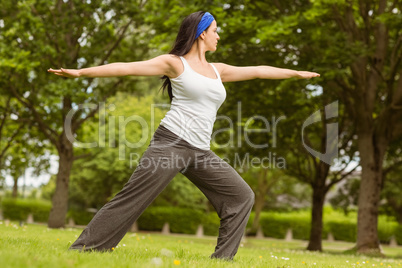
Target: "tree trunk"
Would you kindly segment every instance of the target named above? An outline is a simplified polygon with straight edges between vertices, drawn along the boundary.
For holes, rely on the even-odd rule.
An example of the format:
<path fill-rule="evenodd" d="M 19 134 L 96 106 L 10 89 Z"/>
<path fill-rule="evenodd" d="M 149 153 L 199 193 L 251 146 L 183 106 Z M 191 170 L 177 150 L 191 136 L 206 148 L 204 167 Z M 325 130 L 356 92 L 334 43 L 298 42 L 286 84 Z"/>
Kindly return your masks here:
<path fill-rule="evenodd" d="M 395 209 L 397 214 L 396 217 L 399 224 L 402 225 L 402 207 L 397 208 L 399 209 Z"/>
<path fill-rule="evenodd" d="M 256 231 L 258 230 L 260 219 L 261 211 L 263 210 L 265 202 L 265 197 L 268 193 L 271 187 L 275 182 L 278 179 L 273 176 L 272 177 L 270 182 L 266 181 L 268 180 L 268 169 L 264 168 L 260 169 L 260 170 L 258 174 L 258 187 L 255 192 L 255 202 L 254 206 L 255 216 L 252 225 L 251 230 Z"/>
<path fill-rule="evenodd" d="M 311 251 L 322 251 L 322 240 L 323 218 L 323 208 L 326 192 L 324 187 L 313 187 L 312 214 L 311 228 L 310 235 L 309 243 L 307 249 Z"/>
<path fill-rule="evenodd" d="M 55 192 L 52 198 L 52 208 L 50 212 L 48 223 L 48 228 L 62 228 L 65 224 L 65 220 L 68 208 L 68 193 L 69 179 L 73 162 L 73 146 L 64 135 L 59 147 L 58 145 L 59 159 L 59 167 L 56 182 L 56 187 Z"/>
<path fill-rule="evenodd" d="M 380 195 L 382 184 L 382 168 L 384 155 L 387 145 L 379 141 L 380 139 L 373 132 L 369 133 L 361 133 L 358 142 L 360 157 L 360 161 L 362 169 L 361 182 L 360 186 L 358 203 L 357 242 L 356 248 L 359 253 L 381 254 L 377 226 L 378 222 L 378 210 L 380 199 Z"/>
<path fill-rule="evenodd" d="M 265 196 L 261 194 L 259 194 L 255 199 L 254 209 L 255 213 L 255 216 L 253 221 L 251 230 L 255 231 L 258 230 L 260 219 L 261 212 L 264 206 L 265 198 Z"/>
<path fill-rule="evenodd" d="M 402 225 L 402 208 L 399 208 L 397 212 L 397 220 L 400 225 Z"/>
<path fill-rule="evenodd" d="M 12 194 L 12 198 L 17 198 L 18 196 L 18 177 L 16 177 L 18 176 L 14 177 L 14 181 Z"/>

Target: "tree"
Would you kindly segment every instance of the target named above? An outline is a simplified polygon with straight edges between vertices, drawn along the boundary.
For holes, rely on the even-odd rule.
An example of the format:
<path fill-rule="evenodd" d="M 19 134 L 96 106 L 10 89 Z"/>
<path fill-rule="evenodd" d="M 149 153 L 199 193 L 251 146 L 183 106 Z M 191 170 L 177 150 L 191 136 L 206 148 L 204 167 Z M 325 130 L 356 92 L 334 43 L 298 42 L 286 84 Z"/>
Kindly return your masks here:
<path fill-rule="evenodd" d="M 48 170 L 49 166 L 46 155 L 44 154 L 49 148 L 35 137 L 39 134 L 32 127 L 32 125 L 28 118 L 28 111 L 14 98 L 5 93 L 6 97 L 0 101 L 0 108 L 2 112 L 0 116 L 0 169 L 4 177 L 8 175 L 12 177 L 14 181 L 12 193 L 12 198 L 17 198 L 18 194 L 18 182 L 20 177 L 25 173 L 28 168 L 33 168 L 35 174 L 39 174 Z M 4 90 L 3 86 L 0 90 Z"/>
<path fill-rule="evenodd" d="M 312 28 L 314 24 L 315 30 L 305 31 L 309 38 L 308 44 L 315 53 L 323 56 L 317 61 L 312 58 L 312 64 L 320 64 L 322 68 L 329 70 L 328 76 L 333 77 L 339 99 L 345 104 L 348 114 L 356 121 L 357 141 L 362 172 L 359 200 L 357 244 L 356 248 L 359 253 L 380 252 L 377 228 L 377 221 L 381 187 L 383 180 L 382 172 L 384 161 L 384 157 L 391 142 L 401 138 L 402 130 L 402 78 L 401 50 L 402 38 L 400 27 L 401 1 L 343 1 L 339 2 L 325 1 L 316 1 L 312 4 L 310 9 L 300 16 Z M 334 70 L 334 65 L 339 67 Z"/>
<path fill-rule="evenodd" d="M 47 74 L 46 70 L 50 67 L 80 68 L 90 66 L 104 64 L 109 61 L 123 58 L 127 61 L 135 60 L 137 53 L 143 56 L 146 51 L 146 45 L 140 45 L 141 35 L 135 35 L 137 27 L 142 24 L 143 18 L 141 12 L 144 3 L 140 1 L 135 4 L 127 5 L 121 3 L 96 0 L 83 2 L 78 0 L 49 2 L 44 0 L 14 2 L 9 0 L 2 2 L 1 16 L 4 24 L 1 34 L 1 40 L 6 44 L 1 51 L 1 58 L 6 59 L 1 62 L 1 83 L 9 94 L 18 100 L 31 114 L 30 120 L 41 131 L 41 139 L 49 141 L 56 148 L 59 159 L 59 168 L 56 181 L 56 189 L 52 201 L 53 205 L 48 222 L 49 227 L 55 228 L 64 226 L 67 209 L 69 177 L 74 158 L 72 138 L 86 121 L 97 113 L 99 105 L 119 89 L 128 88 L 129 79 L 112 79 L 101 81 L 94 79 L 65 79 Z M 124 41 L 128 34 L 132 35 L 129 44 L 136 49 L 120 49 L 119 45 Z M 93 104 L 91 109 L 79 109 L 85 104 Z M 73 110 L 71 124 L 64 124 Z"/>
<path fill-rule="evenodd" d="M 312 224 L 309 250 L 321 250 L 322 220 L 322 211 L 326 193 L 335 184 L 344 179 L 348 175 L 342 172 L 354 160 L 356 148 L 353 144 L 354 130 L 353 121 L 349 119 L 341 104 L 339 133 L 333 130 L 327 132 L 326 123 L 333 123 L 323 113 L 318 123 L 308 128 L 315 136 L 305 135 L 306 147 L 301 142 L 303 123 L 310 115 L 336 100 L 336 95 L 331 93 L 335 86 L 328 84 L 328 79 L 323 78 L 310 81 L 287 80 L 283 81 L 268 81 L 258 80 L 226 85 L 228 93 L 226 103 L 222 105 L 221 112 L 235 122 L 236 140 L 238 136 L 247 136 L 251 143 L 258 145 L 266 144 L 265 148 L 251 145 L 236 145 L 236 153 L 243 155 L 249 153 L 260 158 L 276 153 L 276 158 L 286 157 L 286 173 L 310 185 L 313 190 L 312 197 Z M 248 5 L 244 6 L 234 4 L 229 6 L 225 13 L 221 17 L 221 37 L 225 42 L 213 56 L 215 60 L 240 65 L 270 65 L 292 69 L 318 70 L 309 63 L 311 57 L 315 57 L 315 52 L 306 45 L 299 46 L 298 40 L 293 31 L 288 29 L 295 26 L 298 22 L 290 15 L 299 13 L 308 8 L 308 3 L 303 1 L 296 4 L 288 2 L 275 3 L 271 5 L 261 1 L 253 1 Z M 330 161 L 323 162 L 319 157 L 310 154 L 305 150 L 308 145 L 323 154 L 331 148 L 326 148 L 327 142 L 339 134 L 340 148 L 343 152 L 338 160 L 339 164 L 336 171 L 330 172 Z M 238 103 L 241 99 L 242 115 L 238 114 Z M 227 122 L 218 122 L 216 126 L 223 128 Z M 247 133 L 253 128 L 260 129 L 255 133 Z M 320 94 L 314 91 L 319 88 L 325 92 Z M 332 155 L 338 150 L 332 149 Z M 243 119 L 238 121 L 239 116 Z"/>
<path fill-rule="evenodd" d="M 254 214 L 255 214 L 250 230 L 246 230 L 249 232 L 255 233 L 258 229 L 260 225 L 260 215 L 263 210 L 272 210 L 287 211 L 311 206 L 307 196 L 310 194 L 308 187 L 306 187 L 294 177 L 287 175 L 284 170 L 277 168 L 269 168 L 259 166 L 261 167 L 250 167 L 249 170 L 242 172 L 241 175 L 247 182 L 253 190 L 255 194 Z"/>
<path fill-rule="evenodd" d="M 333 208 L 342 210 L 347 217 L 350 211 L 357 211 L 358 201 L 358 195 L 360 184 L 360 176 L 361 176 L 360 172 L 355 172 L 359 174 L 354 174 L 349 177 L 337 190 L 333 197 L 329 199 L 329 203 L 331 204 Z"/>
<path fill-rule="evenodd" d="M 401 105 L 402 98 L 401 59 L 402 36 L 400 30 L 401 1 L 358 1 L 354 0 L 342 1 L 318 0 L 316 1 L 301 1 L 293 3 L 273 1 L 281 12 L 281 16 L 272 16 L 265 25 L 259 27 L 255 40 L 262 44 L 279 41 L 280 54 L 286 55 L 285 60 L 295 62 L 299 68 L 315 70 L 325 76 L 328 84 L 322 84 L 323 88 L 330 87 L 344 106 L 346 112 L 355 124 L 357 136 L 357 142 L 362 170 L 358 218 L 358 232 L 356 250 L 361 253 L 376 253 L 380 251 L 377 230 L 377 219 L 382 181 L 382 171 L 384 156 L 390 142 L 400 139 L 402 134 Z M 253 6 L 263 11 L 266 3 L 254 1 Z"/>
<path fill-rule="evenodd" d="M 14 101 L 10 95 L 5 98 L 0 100 L 0 111 L 1 109 L 0 118 L 0 171 L 3 171 L 5 169 L 5 165 L 4 161 L 12 146 L 15 142 L 18 137 L 21 136 L 22 131 L 25 126 L 24 122 L 22 120 L 18 120 L 18 115 L 16 114 L 18 109 L 18 105 L 15 105 L 15 99 Z"/>
<path fill-rule="evenodd" d="M 311 224 L 309 243 L 307 249 L 314 251 L 322 251 L 323 212 L 324 204 L 327 193 L 332 187 L 346 179 L 358 166 L 358 160 L 356 160 L 356 145 L 353 139 L 354 133 L 354 129 L 352 124 L 345 115 L 341 108 L 339 114 L 336 119 L 336 123 L 331 122 L 334 118 L 326 119 L 329 115 L 331 107 L 334 103 L 325 106 L 325 100 L 330 89 L 326 88 L 321 96 L 318 96 L 319 102 L 313 100 L 305 103 L 304 108 L 299 107 L 299 111 L 296 116 L 289 115 L 289 118 L 282 127 L 281 133 L 285 133 L 281 141 L 287 144 L 293 144 L 287 149 L 293 157 L 288 157 L 286 172 L 303 182 L 308 184 L 312 190 L 311 201 L 312 199 Z M 304 111 L 312 112 L 311 108 L 316 109 L 317 112 L 321 114 L 319 121 L 304 128 L 304 124 L 309 121 L 299 117 L 310 118 Z M 286 130 L 293 127 L 297 131 L 289 131 L 285 134 Z M 320 107 L 325 107 L 325 113 Z M 332 129 L 331 126 L 338 126 Z M 325 81 L 319 83 L 325 84 Z M 317 104 L 322 101 L 321 105 Z"/>

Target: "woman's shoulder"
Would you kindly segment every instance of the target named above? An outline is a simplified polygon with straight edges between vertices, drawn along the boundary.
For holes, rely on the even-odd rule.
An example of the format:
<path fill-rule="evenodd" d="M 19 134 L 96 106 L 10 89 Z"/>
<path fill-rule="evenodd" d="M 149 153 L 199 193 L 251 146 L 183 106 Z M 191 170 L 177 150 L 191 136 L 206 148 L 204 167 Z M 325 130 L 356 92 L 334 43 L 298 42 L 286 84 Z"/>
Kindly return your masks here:
<path fill-rule="evenodd" d="M 170 67 L 170 74 L 167 76 L 170 77 L 170 78 L 179 76 L 184 70 L 184 68 L 182 62 L 182 61 L 179 56 L 172 54 L 164 54 L 160 56 L 159 57 L 167 63 Z"/>
<path fill-rule="evenodd" d="M 174 64 L 178 62 L 181 62 L 181 60 L 179 56 L 172 54 L 163 54 L 157 57 L 160 58 L 160 59 L 172 64 Z"/>
<path fill-rule="evenodd" d="M 216 68 L 220 74 L 221 74 L 226 65 L 226 64 L 218 62 L 212 62 L 214 63 L 210 63 Z"/>

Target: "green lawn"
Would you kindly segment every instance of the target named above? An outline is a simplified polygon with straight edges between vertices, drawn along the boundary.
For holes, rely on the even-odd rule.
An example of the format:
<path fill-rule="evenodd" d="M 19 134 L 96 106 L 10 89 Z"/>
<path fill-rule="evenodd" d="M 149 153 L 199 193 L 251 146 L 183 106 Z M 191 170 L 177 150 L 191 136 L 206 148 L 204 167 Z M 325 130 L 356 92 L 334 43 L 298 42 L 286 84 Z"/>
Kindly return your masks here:
<path fill-rule="evenodd" d="M 128 233 L 112 253 L 81 253 L 67 251 L 68 247 L 80 234 L 81 230 L 75 229 L 53 230 L 39 225 L 27 225 L 20 227 L 15 222 L 6 226 L 5 222 L 0 221 L 0 267 L 96 267 L 100 268 L 107 267 L 240 267 L 369 267 L 377 266 L 382 267 L 402 267 L 402 247 L 397 248 L 383 247 L 384 253 L 389 257 L 385 258 L 379 258 L 342 254 L 344 250 L 351 248 L 354 244 L 337 242 L 330 243 L 324 242 L 324 253 L 317 253 L 305 251 L 306 241 L 300 241 L 286 242 L 281 240 L 248 238 L 242 244 L 233 262 L 218 260 L 211 260 L 208 256 L 213 252 L 216 241 L 216 237 L 209 237 L 201 239 L 192 236 L 176 235 L 165 236 L 153 233 Z"/>

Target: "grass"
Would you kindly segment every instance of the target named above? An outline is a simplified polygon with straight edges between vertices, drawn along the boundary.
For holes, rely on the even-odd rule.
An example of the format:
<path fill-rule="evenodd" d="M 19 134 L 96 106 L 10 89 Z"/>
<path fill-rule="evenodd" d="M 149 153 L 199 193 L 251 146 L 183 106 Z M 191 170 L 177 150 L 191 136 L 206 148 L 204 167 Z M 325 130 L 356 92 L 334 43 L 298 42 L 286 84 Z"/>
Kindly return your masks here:
<path fill-rule="evenodd" d="M 25 225 L 21 227 L 14 223 L 7 224 L 0 220 L 0 266 L 5 267 L 127 267 L 223 267 L 337 267 L 402 267 L 402 247 L 394 248 L 382 246 L 387 258 L 377 258 L 346 254 L 342 253 L 355 244 L 340 242 L 323 242 L 324 253 L 306 252 L 306 241 L 298 241 L 286 242 L 282 240 L 248 238 L 243 241 L 233 262 L 213 259 L 208 258 L 214 250 L 216 237 L 197 238 L 193 236 L 177 235 L 166 236 L 153 233 L 128 233 L 113 252 L 101 253 L 96 252 L 88 253 L 82 253 L 67 251 L 68 247 L 78 236 L 82 230 L 78 229 L 52 229 L 39 225 Z"/>

